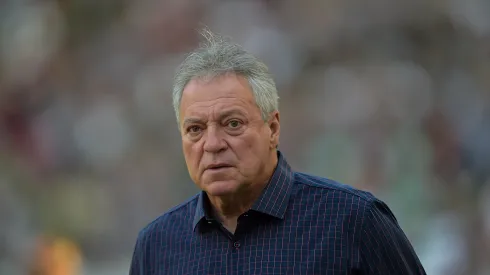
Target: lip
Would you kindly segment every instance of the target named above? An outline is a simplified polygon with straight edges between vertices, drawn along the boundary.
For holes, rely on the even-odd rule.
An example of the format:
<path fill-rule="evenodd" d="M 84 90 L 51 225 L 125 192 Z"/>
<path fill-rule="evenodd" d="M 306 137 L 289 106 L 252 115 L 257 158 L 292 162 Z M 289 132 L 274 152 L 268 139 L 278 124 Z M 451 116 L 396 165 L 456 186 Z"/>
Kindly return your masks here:
<path fill-rule="evenodd" d="M 232 165 L 225 163 L 217 163 L 215 164 L 211 164 L 207 166 L 206 166 L 205 170 L 217 170 L 221 169 L 230 168 L 232 167 Z"/>

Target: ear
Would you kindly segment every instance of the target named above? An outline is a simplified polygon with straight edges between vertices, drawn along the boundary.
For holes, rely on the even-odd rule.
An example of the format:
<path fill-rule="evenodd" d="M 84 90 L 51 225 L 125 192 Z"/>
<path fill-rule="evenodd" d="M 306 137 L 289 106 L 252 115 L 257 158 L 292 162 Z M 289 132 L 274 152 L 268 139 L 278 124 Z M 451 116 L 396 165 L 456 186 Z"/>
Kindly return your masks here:
<path fill-rule="evenodd" d="M 279 143 L 280 129 L 280 116 L 279 111 L 274 111 L 271 115 L 270 119 L 269 117 L 268 125 L 271 131 L 270 134 L 270 149 L 276 149 Z"/>

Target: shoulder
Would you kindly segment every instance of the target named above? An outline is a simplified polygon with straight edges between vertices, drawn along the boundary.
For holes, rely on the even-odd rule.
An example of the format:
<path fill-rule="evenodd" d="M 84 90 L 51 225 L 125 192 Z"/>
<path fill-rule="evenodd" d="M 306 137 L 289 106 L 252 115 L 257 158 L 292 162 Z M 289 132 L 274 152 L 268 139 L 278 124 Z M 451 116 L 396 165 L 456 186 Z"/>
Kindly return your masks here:
<path fill-rule="evenodd" d="M 333 198 L 343 200 L 350 200 L 354 199 L 366 205 L 373 203 L 378 200 L 374 195 L 369 192 L 360 190 L 353 187 L 349 185 L 338 182 L 331 179 L 326 178 L 303 173 L 299 172 L 295 172 L 294 179 L 295 184 L 299 186 L 300 189 L 308 189 L 312 193 L 323 193 L 321 194 L 331 193 L 333 194 Z"/>
<path fill-rule="evenodd" d="M 294 179 L 294 183 L 296 186 L 296 190 L 302 190 L 307 192 L 302 192 L 304 196 L 323 197 L 327 203 L 341 207 L 343 212 L 349 212 L 357 214 L 355 215 L 361 214 L 363 220 L 373 212 L 382 213 L 395 221 L 397 220 L 390 209 L 385 203 L 370 192 L 361 190 L 349 185 L 345 184 L 329 179 L 299 172 L 295 172 Z"/>
<path fill-rule="evenodd" d="M 360 218 L 356 226 L 360 226 L 365 230 L 370 230 L 373 228 L 378 228 L 375 230 L 384 230 L 384 228 L 399 228 L 398 222 L 394 214 L 386 203 L 369 192 L 360 190 L 348 185 L 340 183 L 330 179 L 311 175 L 303 173 L 295 172 L 295 180 L 296 190 L 303 190 L 301 197 L 302 201 L 306 201 L 303 196 L 311 197 L 313 201 L 323 202 L 329 205 L 329 209 L 337 213 L 344 213 L 347 218 L 353 215 Z M 321 198 L 324 200 L 319 200 L 315 198 Z"/>
<path fill-rule="evenodd" d="M 295 172 L 295 184 L 300 185 L 299 189 L 307 189 L 309 194 L 318 195 L 328 197 L 330 202 L 342 205 L 344 211 L 351 212 L 360 213 L 362 217 L 362 222 L 363 226 L 368 226 L 376 223 L 375 220 L 380 220 L 381 218 L 398 227 L 398 222 L 392 211 L 386 203 L 369 192 L 360 190 L 348 185 L 340 183 L 330 179 L 311 175 L 303 173 Z"/>
<path fill-rule="evenodd" d="M 146 225 L 138 234 L 138 242 L 146 243 L 150 239 L 157 237 L 160 238 L 164 234 L 168 234 L 174 231 L 178 231 L 180 227 L 184 227 L 188 226 L 190 228 L 193 220 L 198 199 L 198 193 L 184 202 L 171 208 Z"/>

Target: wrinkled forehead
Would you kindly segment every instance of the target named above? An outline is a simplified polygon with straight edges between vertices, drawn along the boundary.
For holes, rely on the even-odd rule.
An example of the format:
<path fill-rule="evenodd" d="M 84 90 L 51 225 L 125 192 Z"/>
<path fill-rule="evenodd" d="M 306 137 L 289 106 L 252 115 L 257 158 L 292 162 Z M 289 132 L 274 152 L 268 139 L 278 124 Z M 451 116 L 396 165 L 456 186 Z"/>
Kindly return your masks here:
<path fill-rule="evenodd" d="M 181 117 L 192 115 L 203 115 L 218 114 L 222 112 L 227 112 L 240 110 L 249 113 L 256 111 L 260 112 L 255 100 L 250 86 L 245 78 L 234 75 L 227 75 L 225 76 L 219 76 L 210 80 L 208 79 L 194 79 L 189 82 L 184 89 L 182 96 L 180 109 Z"/>
<path fill-rule="evenodd" d="M 253 93 L 250 85 L 246 78 L 240 75 L 229 73 L 226 74 L 213 76 L 201 76 L 191 79 L 184 88 L 181 101 L 185 99 L 198 100 L 204 101 L 226 96 L 233 97 L 238 97 L 246 99 L 253 99 Z"/>

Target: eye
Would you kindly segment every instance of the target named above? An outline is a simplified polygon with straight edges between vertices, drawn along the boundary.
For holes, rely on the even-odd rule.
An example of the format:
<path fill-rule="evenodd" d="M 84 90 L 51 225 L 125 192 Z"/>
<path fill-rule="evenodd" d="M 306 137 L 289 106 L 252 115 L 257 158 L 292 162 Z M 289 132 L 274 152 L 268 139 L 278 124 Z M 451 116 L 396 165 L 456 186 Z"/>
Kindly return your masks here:
<path fill-rule="evenodd" d="M 233 129 L 235 129 L 241 126 L 243 124 L 238 120 L 230 120 L 227 124 L 227 126 Z"/>
<path fill-rule="evenodd" d="M 200 129 L 202 128 L 196 125 L 192 125 L 194 126 L 191 126 L 187 128 L 187 132 L 191 134 L 196 134 L 200 133 L 202 129 Z"/>

